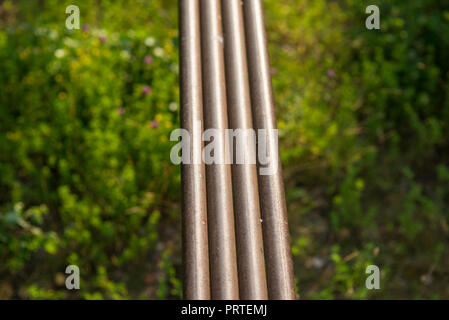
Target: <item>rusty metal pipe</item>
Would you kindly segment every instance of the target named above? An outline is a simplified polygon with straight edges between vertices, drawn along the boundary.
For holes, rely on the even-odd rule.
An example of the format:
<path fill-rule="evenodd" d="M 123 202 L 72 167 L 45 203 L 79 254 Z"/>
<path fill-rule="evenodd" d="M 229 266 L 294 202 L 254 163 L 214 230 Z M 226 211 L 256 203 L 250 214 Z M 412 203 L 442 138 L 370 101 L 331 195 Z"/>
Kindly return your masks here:
<path fill-rule="evenodd" d="M 223 163 L 219 164 L 206 164 L 206 173 L 208 217 L 209 239 L 209 249 L 211 280 L 211 293 L 212 299 L 226 300 L 239 298 L 236 253 L 234 219 L 231 178 L 231 169 L 229 164 Z M 220 0 L 201 0 L 201 25 L 203 84 L 204 110 L 205 128 L 224 130 L 228 128 L 223 46 L 223 41 Z M 221 149 L 222 154 L 226 153 L 225 143 L 217 143 L 215 153 Z"/>
<path fill-rule="evenodd" d="M 236 164 L 237 159 L 235 157 L 232 167 L 232 176 L 234 207 L 236 222 L 237 252 L 239 286 L 240 298 L 245 300 L 268 299 L 263 249 L 262 231 L 257 181 L 257 170 L 256 163 L 248 163 L 252 159 L 247 158 L 243 164 Z M 222 0 L 225 52 L 225 59 L 227 94 L 228 114 L 231 129 L 253 130 L 249 85 L 242 5 L 241 0 Z M 254 141 L 251 141 L 251 135 L 241 141 L 234 141 L 234 153 L 243 151 L 247 156 L 254 146 Z"/>
<path fill-rule="evenodd" d="M 183 164 L 181 168 L 182 190 L 183 232 L 184 299 L 201 300 L 210 299 L 209 255 L 208 246 L 206 193 L 205 170 L 203 162 L 196 164 Z M 199 10 L 199 0 L 180 0 L 179 5 L 180 49 L 180 76 L 181 98 L 181 127 L 185 129 L 191 134 L 190 155 L 191 160 L 195 154 L 201 154 L 203 146 L 201 136 L 193 136 L 195 121 L 202 123 L 203 117 L 202 85 Z"/>
<path fill-rule="evenodd" d="M 259 188 L 261 209 L 263 221 L 263 230 L 266 266 L 268 278 L 268 290 L 270 299 L 296 299 L 293 270 L 284 190 L 279 152 L 270 142 L 267 148 L 269 154 L 277 154 L 278 170 L 274 175 L 259 175 Z M 243 0 L 244 11 L 247 51 L 254 125 L 256 129 L 277 129 L 271 78 L 266 33 L 264 26 L 264 14 L 261 0 Z"/>

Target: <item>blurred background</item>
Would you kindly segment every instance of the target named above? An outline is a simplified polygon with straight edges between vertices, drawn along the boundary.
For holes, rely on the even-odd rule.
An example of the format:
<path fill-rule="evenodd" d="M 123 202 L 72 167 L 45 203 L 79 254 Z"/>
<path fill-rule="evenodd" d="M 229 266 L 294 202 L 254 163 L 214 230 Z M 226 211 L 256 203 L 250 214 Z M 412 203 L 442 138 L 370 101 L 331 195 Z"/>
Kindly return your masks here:
<path fill-rule="evenodd" d="M 174 299 L 181 297 L 180 167 L 171 164 L 169 133 L 179 125 L 177 0 L 92 0 L 76 1 L 54 0 L 0 0 L 0 299 Z M 449 299 L 449 34 L 449 2 L 440 0 L 375 0 L 265 0 L 265 7 L 284 174 L 297 288 L 301 299 Z M 65 288 L 65 267 L 71 263 L 80 266 L 81 290 L 69 291 Z M 365 8 L 372 3 L 380 7 L 381 31 L 365 29 Z M 381 269 L 381 290 L 367 290 L 365 268 L 373 263 Z M 65 26 L 67 5 L 79 5 L 82 29 L 69 31 Z"/>

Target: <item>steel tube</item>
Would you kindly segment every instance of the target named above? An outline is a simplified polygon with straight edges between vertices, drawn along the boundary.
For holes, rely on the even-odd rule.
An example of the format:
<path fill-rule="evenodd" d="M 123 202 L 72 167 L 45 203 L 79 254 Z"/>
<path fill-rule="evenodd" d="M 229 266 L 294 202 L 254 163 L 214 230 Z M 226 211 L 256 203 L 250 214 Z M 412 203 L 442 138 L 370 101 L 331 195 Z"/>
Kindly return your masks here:
<path fill-rule="evenodd" d="M 263 230 L 266 266 L 268 278 L 268 290 L 270 299 L 296 299 L 294 281 L 293 266 L 291 254 L 286 207 L 279 152 L 271 142 L 267 147 L 269 154 L 276 154 L 278 163 L 278 171 L 272 175 L 259 175 L 259 188 L 261 209 L 263 221 Z M 266 34 L 264 26 L 264 15 L 261 0 L 244 0 L 244 11 L 247 51 L 254 125 L 258 129 L 277 129 L 274 107 L 274 102 L 270 71 Z"/>
<path fill-rule="evenodd" d="M 211 281 L 211 293 L 212 299 L 226 300 L 239 298 L 236 256 L 235 234 L 230 164 L 218 163 L 206 165 L 207 202 L 208 210 L 209 246 Z M 223 46 L 223 41 L 220 0 L 201 0 L 201 26 L 204 110 L 205 128 L 224 130 L 228 128 Z M 225 143 L 217 143 L 215 152 L 226 153 Z"/>
<path fill-rule="evenodd" d="M 203 162 L 198 163 L 184 164 L 181 167 L 182 191 L 183 233 L 184 298 L 190 300 L 203 299 L 210 299 L 210 287 L 207 218 L 205 170 Z M 200 36 L 200 22 L 199 0 L 180 0 L 179 5 L 180 49 L 180 76 L 181 98 L 181 127 L 187 130 L 191 135 L 190 154 L 190 160 L 196 155 L 201 154 L 203 146 L 201 136 L 194 135 L 195 121 L 202 124 L 203 116 L 202 85 Z"/>
<path fill-rule="evenodd" d="M 240 298 L 245 300 L 268 299 L 263 248 L 262 231 L 257 180 L 257 170 L 256 163 L 251 164 L 248 156 L 241 165 L 236 162 L 238 158 L 234 157 L 232 167 L 232 179 L 234 206 L 236 221 L 237 253 L 239 285 Z M 244 129 L 240 132 L 249 134 L 253 127 L 251 109 L 246 50 L 242 6 L 241 0 L 222 0 L 225 49 L 225 59 L 228 114 L 231 129 Z M 234 141 L 234 155 L 240 151 L 247 157 L 254 147 L 254 141 L 250 135 Z"/>

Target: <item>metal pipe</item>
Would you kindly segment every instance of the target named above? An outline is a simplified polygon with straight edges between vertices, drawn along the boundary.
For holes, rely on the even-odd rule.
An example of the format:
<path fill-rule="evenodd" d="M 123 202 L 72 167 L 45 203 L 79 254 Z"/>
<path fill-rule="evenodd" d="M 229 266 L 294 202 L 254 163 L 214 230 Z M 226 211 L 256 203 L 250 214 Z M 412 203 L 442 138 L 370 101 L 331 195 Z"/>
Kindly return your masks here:
<path fill-rule="evenodd" d="M 237 253 L 239 285 L 240 298 L 245 300 L 268 299 L 263 248 L 262 231 L 257 180 L 257 170 L 256 163 L 248 163 L 251 159 L 247 157 L 243 164 L 235 164 L 235 158 L 232 167 L 232 177 L 234 206 L 236 221 Z M 243 129 L 246 134 L 253 128 L 251 109 L 247 63 L 242 6 L 241 0 L 222 0 L 225 50 L 225 59 L 228 114 L 231 129 Z M 249 135 L 240 140 L 235 141 L 233 154 L 244 151 L 246 157 L 254 147 L 254 139 Z"/>
<path fill-rule="evenodd" d="M 211 291 L 212 299 L 226 300 L 239 298 L 236 255 L 234 220 L 230 164 L 223 163 L 217 164 L 206 164 L 207 203 L 208 209 L 209 248 L 211 279 Z M 205 128 L 224 130 L 228 127 L 223 48 L 223 40 L 221 14 L 220 0 L 201 0 L 201 26 L 202 48 L 203 85 Z M 214 152 L 226 153 L 225 143 L 216 143 Z"/>
<path fill-rule="evenodd" d="M 270 299 L 296 299 L 293 270 L 284 190 L 279 152 L 272 143 L 268 143 L 267 149 L 269 154 L 277 156 L 278 166 L 277 172 L 272 175 L 259 175 L 259 186 L 261 209 L 263 221 L 263 230 L 265 253 L 265 257 L 268 279 L 268 290 Z M 261 0 L 244 0 L 244 11 L 247 51 L 251 90 L 251 97 L 254 125 L 258 129 L 277 129 L 274 107 L 274 102 L 270 71 L 266 34 L 264 26 L 264 15 Z"/>
<path fill-rule="evenodd" d="M 210 287 L 208 241 L 207 227 L 206 188 L 204 162 L 199 163 L 183 164 L 181 168 L 182 190 L 183 232 L 184 299 L 192 300 L 203 300 L 210 299 Z M 196 154 L 201 154 L 203 146 L 201 136 L 193 135 L 196 120 L 202 123 L 203 117 L 202 85 L 199 10 L 199 0 L 180 0 L 179 5 L 180 49 L 180 76 L 181 98 L 181 127 L 185 129 L 191 134 L 190 159 Z"/>

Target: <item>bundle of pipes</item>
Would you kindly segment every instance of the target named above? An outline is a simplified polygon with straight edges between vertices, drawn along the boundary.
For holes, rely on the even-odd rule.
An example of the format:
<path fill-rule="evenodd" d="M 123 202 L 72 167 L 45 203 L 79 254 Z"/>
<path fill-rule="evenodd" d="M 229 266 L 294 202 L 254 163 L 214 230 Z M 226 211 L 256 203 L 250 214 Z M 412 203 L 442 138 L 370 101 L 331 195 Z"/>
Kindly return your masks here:
<path fill-rule="evenodd" d="M 296 299 L 284 192 L 279 155 L 276 159 L 279 170 L 271 175 L 258 175 L 256 164 L 249 163 L 237 164 L 217 163 L 205 165 L 202 160 L 182 165 L 184 299 L 242 299 L 246 300 L 267 299 Z M 190 159 L 201 159 L 203 148 L 201 135 L 194 132 L 210 128 L 221 129 L 276 129 L 276 123 L 263 12 L 261 0 L 180 0 L 179 12 L 180 23 L 181 101 L 181 126 L 193 135 L 190 146 Z M 278 155 L 277 145 L 267 141 L 268 153 Z M 223 142 L 218 152 L 227 153 Z M 201 122 L 201 128 L 195 128 L 195 123 Z"/>

